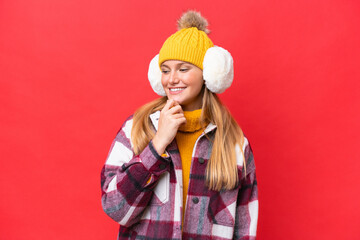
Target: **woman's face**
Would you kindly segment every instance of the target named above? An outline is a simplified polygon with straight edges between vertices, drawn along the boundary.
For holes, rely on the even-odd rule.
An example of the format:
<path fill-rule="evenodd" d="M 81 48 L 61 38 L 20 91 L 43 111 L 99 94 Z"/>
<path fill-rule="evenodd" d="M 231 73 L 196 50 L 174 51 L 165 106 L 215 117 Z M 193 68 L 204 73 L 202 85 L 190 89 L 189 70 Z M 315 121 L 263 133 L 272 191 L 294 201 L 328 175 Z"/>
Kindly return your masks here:
<path fill-rule="evenodd" d="M 164 89 L 168 98 L 177 101 L 182 107 L 184 111 L 190 111 L 202 108 L 203 87 L 204 83 L 202 72 L 202 70 L 196 66 L 187 62 L 176 60 L 167 60 L 161 64 L 161 69 L 162 73 L 161 82 Z"/>

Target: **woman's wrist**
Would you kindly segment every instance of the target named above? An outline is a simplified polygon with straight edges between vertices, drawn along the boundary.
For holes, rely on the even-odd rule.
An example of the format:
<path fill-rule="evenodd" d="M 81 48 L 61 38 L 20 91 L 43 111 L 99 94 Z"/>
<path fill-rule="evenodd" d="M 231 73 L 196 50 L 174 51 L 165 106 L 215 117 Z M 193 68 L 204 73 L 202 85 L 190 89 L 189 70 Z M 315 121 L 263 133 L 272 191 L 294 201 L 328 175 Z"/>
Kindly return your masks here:
<path fill-rule="evenodd" d="M 165 151 L 166 146 L 163 142 L 162 144 L 161 142 L 158 138 L 156 134 L 152 140 L 152 143 L 155 149 L 159 155 L 162 155 Z"/>

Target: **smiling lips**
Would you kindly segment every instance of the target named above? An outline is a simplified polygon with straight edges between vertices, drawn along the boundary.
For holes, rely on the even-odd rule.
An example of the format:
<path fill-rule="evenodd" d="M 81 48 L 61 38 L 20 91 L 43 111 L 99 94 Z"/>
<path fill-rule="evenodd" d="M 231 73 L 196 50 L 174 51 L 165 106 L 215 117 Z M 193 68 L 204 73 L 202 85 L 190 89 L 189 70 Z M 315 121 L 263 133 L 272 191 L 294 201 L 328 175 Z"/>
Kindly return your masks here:
<path fill-rule="evenodd" d="M 179 93 L 185 89 L 187 87 L 182 87 L 184 88 L 169 88 L 169 92 L 174 93 Z"/>

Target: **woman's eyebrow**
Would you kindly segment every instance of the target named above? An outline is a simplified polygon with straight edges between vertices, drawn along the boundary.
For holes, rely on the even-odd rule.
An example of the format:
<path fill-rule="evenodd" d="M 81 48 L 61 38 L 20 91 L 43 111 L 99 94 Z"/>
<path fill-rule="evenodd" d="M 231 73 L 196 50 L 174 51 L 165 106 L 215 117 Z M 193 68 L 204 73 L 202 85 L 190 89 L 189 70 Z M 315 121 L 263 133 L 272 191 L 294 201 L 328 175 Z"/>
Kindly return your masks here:
<path fill-rule="evenodd" d="M 181 62 L 183 63 L 179 63 L 178 62 L 177 67 L 180 67 L 184 65 L 188 66 L 190 64 L 186 62 Z"/>
<path fill-rule="evenodd" d="M 180 67 L 183 65 L 187 65 L 190 64 L 186 62 L 183 62 L 175 64 L 175 67 L 179 68 Z M 161 67 L 171 68 L 169 66 L 165 64 L 161 64 L 160 68 Z"/>

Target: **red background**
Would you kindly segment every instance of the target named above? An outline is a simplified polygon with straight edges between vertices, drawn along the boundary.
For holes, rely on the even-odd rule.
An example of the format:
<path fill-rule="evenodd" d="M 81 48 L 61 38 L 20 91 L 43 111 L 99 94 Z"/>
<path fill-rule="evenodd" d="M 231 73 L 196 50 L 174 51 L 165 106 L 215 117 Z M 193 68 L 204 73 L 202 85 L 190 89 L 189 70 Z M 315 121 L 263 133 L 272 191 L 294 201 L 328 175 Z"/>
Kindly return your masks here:
<path fill-rule="evenodd" d="M 220 96 L 228 106 L 250 140 L 256 160 L 260 205 L 258 239 L 360 239 L 360 194 L 359 190 L 360 150 L 360 96 L 360 3 L 354 0 L 230 1 L 153 1 L 31 0 L 1 0 L 0 5 L 0 139 L 1 143 L 0 188 L 0 239 L 116 239 L 118 225 L 103 213 L 100 202 L 100 170 L 105 160 L 112 140 L 125 118 L 141 105 L 155 98 L 147 79 L 148 62 L 157 53 L 165 39 L 176 30 L 175 20 L 187 9 L 198 9 L 208 18 L 212 32 L 210 36 L 214 43 L 227 49 L 232 53 L 235 63 L 235 80 L 232 87 Z"/>

